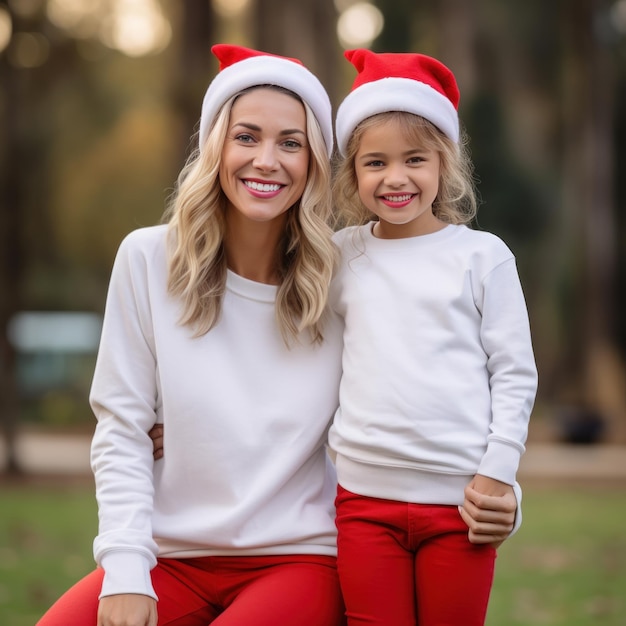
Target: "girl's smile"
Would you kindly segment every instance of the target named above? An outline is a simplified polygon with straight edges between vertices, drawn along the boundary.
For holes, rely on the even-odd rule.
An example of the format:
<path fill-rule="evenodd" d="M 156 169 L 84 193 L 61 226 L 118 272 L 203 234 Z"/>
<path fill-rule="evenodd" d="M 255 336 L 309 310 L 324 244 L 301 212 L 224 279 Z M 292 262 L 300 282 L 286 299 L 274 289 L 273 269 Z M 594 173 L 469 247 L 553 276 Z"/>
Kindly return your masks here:
<path fill-rule="evenodd" d="M 392 208 L 401 208 L 409 204 L 416 194 L 386 194 L 381 196 L 381 200 L 388 206 Z"/>

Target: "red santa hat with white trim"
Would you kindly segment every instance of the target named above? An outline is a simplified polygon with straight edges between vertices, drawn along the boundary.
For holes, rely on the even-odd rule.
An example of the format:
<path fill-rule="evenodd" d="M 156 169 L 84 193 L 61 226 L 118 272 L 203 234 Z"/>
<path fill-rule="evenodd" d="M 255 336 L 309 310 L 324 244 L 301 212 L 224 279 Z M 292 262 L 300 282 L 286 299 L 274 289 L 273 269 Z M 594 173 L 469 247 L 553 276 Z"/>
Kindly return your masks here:
<path fill-rule="evenodd" d="M 460 95 L 456 80 L 450 69 L 434 58 L 416 53 L 375 53 L 367 49 L 346 50 L 344 55 L 355 67 L 358 72 L 351 91 L 338 108 L 336 120 L 336 134 L 339 151 L 344 155 L 351 135 L 355 129 L 363 120 L 376 114 L 393 111 L 402 111 L 416 114 L 430 121 L 455 143 L 459 142 L 459 130 L 458 107 Z"/>
<path fill-rule="evenodd" d="M 199 132 L 199 146 L 201 150 L 206 141 L 213 122 L 223 104 L 232 96 L 250 87 L 266 85 L 274 85 L 290 90 L 307 103 L 312 110 L 321 128 L 329 156 L 333 153 L 332 113 L 329 96 L 317 77 L 304 66 L 298 59 L 280 56 L 230 44 L 218 44 L 211 47 L 211 51 L 219 61 L 219 71 L 210 84 L 203 99 Z"/>

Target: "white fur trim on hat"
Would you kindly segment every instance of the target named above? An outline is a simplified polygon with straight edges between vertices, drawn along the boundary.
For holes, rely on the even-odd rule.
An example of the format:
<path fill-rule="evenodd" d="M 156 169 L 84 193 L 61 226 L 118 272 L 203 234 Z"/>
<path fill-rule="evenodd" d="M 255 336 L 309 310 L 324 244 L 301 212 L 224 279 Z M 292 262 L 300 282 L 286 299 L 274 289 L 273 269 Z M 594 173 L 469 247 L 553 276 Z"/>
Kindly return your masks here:
<path fill-rule="evenodd" d="M 388 77 L 364 84 L 353 90 L 344 100 L 338 108 L 336 120 L 336 132 L 338 148 L 341 154 L 345 156 L 348 142 L 354 130 L 363 120 L 376 114 L 393 111 L 403 111 L 421 116 L 430 121 L 455 143 L 459 142 L 459 126 L 458 113 L 450 100 L 427 84 L 412 79 L 393 77 Z"/>
<path fill-rule="evenodd" d="M 331 105 L 327 92 L 315 75 L 303 66 L 284 58 L 266 55 L 250 57 L 237 62 L 219 72 L 209 86 L 203 100 L 199 132 L 199 144 L 200 150 L 207 139 L 211 125 L 223 104 L 232 96 L 249 87 L 269 84 L 285 88 L 295 93 L 305 101 L 312 110 L 320 126 L 329 156 L 332 154 L 333 146 L 332 117 Z"/>

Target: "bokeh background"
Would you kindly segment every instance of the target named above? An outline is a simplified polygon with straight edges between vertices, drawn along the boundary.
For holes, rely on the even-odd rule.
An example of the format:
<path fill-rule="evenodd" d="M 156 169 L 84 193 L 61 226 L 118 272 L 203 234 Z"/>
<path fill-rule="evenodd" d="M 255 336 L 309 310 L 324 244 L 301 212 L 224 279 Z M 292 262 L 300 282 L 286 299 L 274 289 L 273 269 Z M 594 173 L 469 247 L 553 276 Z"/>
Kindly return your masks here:
<path fill-rule="evenodd" d="M 202 94 L 217 68 L 209 48 L 215 42 L 231 42 L 300 58 L 314 70 L 328 88 L 335 108 L 349 89 L 355 72 L 342 56 L 343 48 L 370 47 L 377 51 L 418 51 L 438 57 L 453 69 L 461 87 L 460 115 L 470 135 L 480 194 L 479 226 L 500 235 L 516 253 L 530 313 L 541 383 L 530 437 L 626 443 L 626 253 L 626 195 L 624 184 L 626 153 L 626 0 L 443 0 L 424 2 L 404 0 L 186 0 L 180 3 L 155 0 L 1 0 L 0 5 L 0 425 L 8 451 L 7 472 L 20 468 L 13 444 L 21 428 L 92 427 L 86 400 L 108 278 L 117 245 L 129 230 L 158 222 L 197 127 Z"/>
<path fill-rule="evenodd" d="M 530 314 L 540 382 L 523 468 L 525 522 L 522 531 L 501 548 L 489 626 L 530 625 L 588 626 L 624 624 L 626 573 L 626 309 L 626 0 L 32 0 L 0 0 L 0 624 L 29 626 L 66 587 L 93 567 L 90 548 L 97 522 L 88 462 L 88 442 L 95 423 L 87 402 L 109 276 L 118 244 L 130 230 L 158 222 L 196 133 L 202 96 L 217 68 L 210 45 L 228 41 L 302 59 L 328 88 L 335 109 L 349 90 L 355 72 L 342 55 L 344 49 L 367 46 L 377 51 L 417 51 L 436 56 L 453 69 L 461 89 L 460 116 L 469 134 L 481 200 L 477 226 L 502 236 L 516 254 Z"/>

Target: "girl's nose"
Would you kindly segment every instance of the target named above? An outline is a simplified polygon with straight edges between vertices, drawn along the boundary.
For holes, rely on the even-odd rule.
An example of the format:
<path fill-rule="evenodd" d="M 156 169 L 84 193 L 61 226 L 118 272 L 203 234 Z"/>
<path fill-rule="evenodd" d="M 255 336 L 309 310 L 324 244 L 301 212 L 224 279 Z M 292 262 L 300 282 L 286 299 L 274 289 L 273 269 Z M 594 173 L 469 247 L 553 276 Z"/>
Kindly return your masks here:
<path fill-rule="evenodd" d="M 269 142 L 261 142 L 259 145 L 252 163 L 254 167 L 262 171 L 272 171 L 278 168 L 278 161 L 276 155 L 276 149 L 275 145 Z"/>
<path fill-rule="evenodd" d="M 395 187 L 402 186 L 408 182 L 408 177 L 405 168 L 401 165 L 390 165 L 387 169 L 385 173 L 385 177 L 384 181 L 387 185 Z"/>

